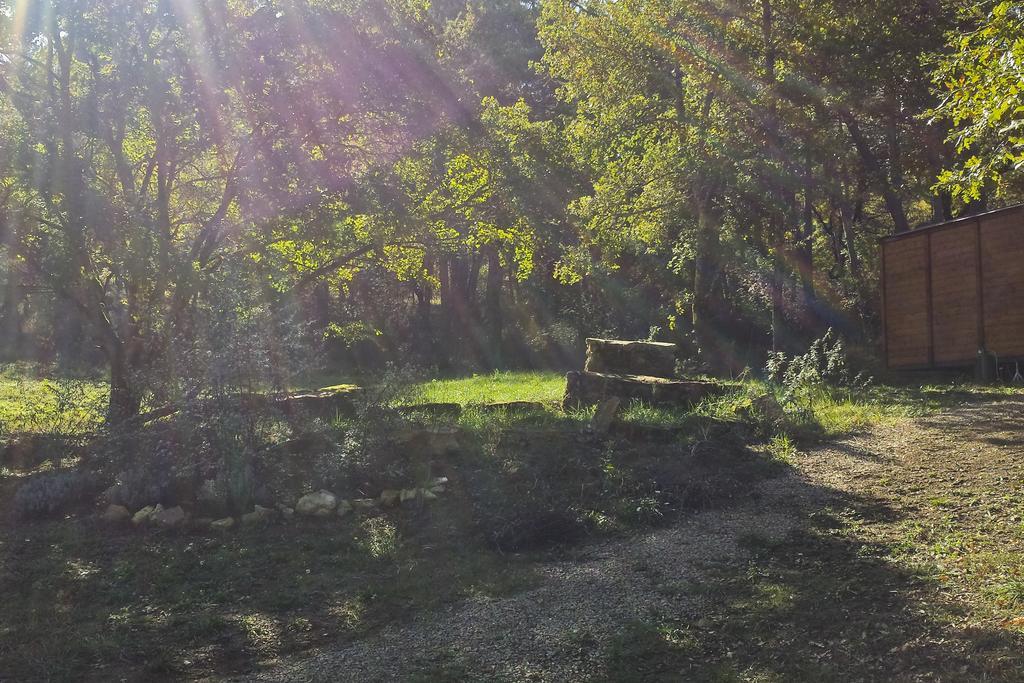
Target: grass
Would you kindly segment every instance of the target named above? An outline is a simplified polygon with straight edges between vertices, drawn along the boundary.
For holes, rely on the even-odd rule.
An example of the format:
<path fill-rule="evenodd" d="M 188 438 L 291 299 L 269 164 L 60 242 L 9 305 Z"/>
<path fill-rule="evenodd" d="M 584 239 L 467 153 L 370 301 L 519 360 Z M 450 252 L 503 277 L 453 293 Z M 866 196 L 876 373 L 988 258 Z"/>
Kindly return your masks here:
<path fill-rule="evenodd" d="M 440 509 L 421 515 L 390 515 L 328 520 L 301 534 L 282 526 L 224 536 L 163 534 L 125 529 L 96 529 L 88 519 L 33 525 L 0 533 L 0 592 L 9 597 L 0 629 L 0 671 L 13 680 L 156 678 L 214 676 L 251 671 L 256 663 L 307 649 L 322 642 L 363 637 L 383 625 L 463 597 L 508 595 L 533 583 L 528 562 L 488 552 L 435 532 L 445 526 Z"/>
<path fill-rule="evenodd" d="M 815 525 L 778 543 L 763 544 L 757 539 L 741 539 L 751 552 L 750 559 L 712 565 L 702 571 L 699 596 L 681 597 L 683 604 L 697 604 L 696 608 L 654 613 L 637 622 L 624 625 L 604 657 L 608 681 L 727 681 L 964 680 L 1017 681 L 1024 661 L 1020 637 L 1012 632 L 1014 619 L 977 622 L 977 613 L 968 616 L 942 593 L 942 582 L 926 568 L 893 561 L 890 546 L 860 539 L 838 510 L 818 512 Z M 1022 583 L 1013 579 L 977 592 L 1019 616 Z M 914 542 L 915 553 L 924 550 L 921 542 Z"/>
<path fill-rule="evenodd" d="M 1024 522 L 1024 511 L 1019 483 L 1008 484 L 1001 478 L 987 484 L 988 490 L 977 484 L 958 490 L 955 495 L 931 496 L 913 519 L 904 521 L 896 531 L 902 534 L 892 541 L 894 558 L 967 597 L 973 604 L 980 622 L 1006 628 L 1024 635 Z"/>
<path fill-rule="evenodd" d="M 468 436 L 464 448 L 449 460 L 426 463 L 434 474 L 450 474 L 452 487 L 433 503 L 302 524 L 304 533 L 282 524 L 255 532 L 179 534 L 103 526 L 87 511 L 58 520 L 0 526 L 0 592 L 11 597 L 0 633 L 0 670 L 16 679 L 64 679 L 80 674 L 103 678 L 166 677 L 200 673 L 211 677 L 252 671 L 260 662 L 309 649 L 324 641 L 364 637 L 383 625 L 469 596 L 493 596 L 518 591 L 532 581 L 531 563 L 554 545 L 665 521 L 695 504 L 685 497 L 691 482 L 700 479 L 700 495 L 758 463 L 757 455 L 688 466 L 689 448 L 657 449 L 648 453 L 623 443 L 612 448 L 580 434 L 592 411 L 565 414 L 556 407 L 564 381 L 555 373 L 500 373 L 469 378 L 424 383 L 417 388 L 417 401 L 456 401 L 466 406 L 457 422 Z M 38 429 L 52 428 L 59 411 L 49 397 L 55 392 L 43 381 L 10 376 L 4 380 L 11 409 L 50 417 L 32 422 Z M 484 410 L 479 404 L 513 400 L 543 401 L 544 409 L 524 412 Z M 460 661 L 440 662 L 436 674 L 459 678 Z M 396 478 L 390 487 L 416 483 Z M 0 473 L 0 485 L 16 483 Z M 411 460 L 403 451 L 397 465 Z"/>
<path fill-rule="evenodd" d="M 46 432 L 73 435 L 89 432 L 99 425 L 106 407 L 107 389 L 104 383 L 93 380 L 36 378 L 17 368 L 0 369 L 0 434 L 24 432 L 42 433 Z"/>
<path fill-rule="evenodd" d="M 729 382 L 725 394 L 688 409 L 627 404 L 620 417 L 624 423 L 680 430 L 677 441 L 655 445 L 580 437 L 593 410 L 566 414 L 557 407 L 565 382 L 559 373 L 504 372 L 415 384 L 406 403 L 451 402 L 466 406 L 457 422 L 470 441 L 451 464 L 452 490 L 430 505 L 312 523 L 305 534 L 285 525 L 218 536 L 101 529 L 90 516 L 0 528 L 0 593 L 9 597 L 0 631 L 0 670 L 15 679 L 62 679 L 84 674 L 107 679 L 247 673 L 262 662 L 346 638 L 358 639 L 413 614 L 468 597 L 507 595 L 533 583 L 534 550 L 505 554 L 486 539 L 486 515 L 510 512 L 527 528 L 536 509 L 566 504 L 583 519 L 584 537 L 666 523 L 684 511 L 748 496 L 753 483 L 791 460 L 803 441 L 826 438 L 915 416 L 988 392 L 968 387 L 873 388 L 856 392 L 820 389 L 800 396 L 781 424 L 769 424 L 750 407 L 767 388 L 758 381 Z M 607 655 L 608 680 L 821 680 L 844 667 L 868 679 L 885 675 L 885 653 L 905 641 L 906 630 L 925 638 L 932 623 L 907 623 L 918 603 L 874 604 L 879 585 L 893 595 L 913 595 L 927 576 L 971 576 L 987 604 L 991 621 L 1019 619 L 1024 599 L 1024 564 L 979 533 L 965 536 L 950 523 L 922 526 L 884 551 L 849 539 L 838 523 L 799 540 L 781 542 L 750 536 L 739 541 L 756 559 L 746 566 L 713 568 L 701 581 L 701 592 L 711 605 L 693 626 L 664 614 L 625 625 Z M 105 388 L 102 384 L 48 381 L 10 372 L 0 374 L 0 431 L 84 431 L 101 417 Z M 454 655 L 425 663 L 426 680 L 464 679 L 470 665 Z M 544 409 L 519 413 L 481 409 L 481 403 L 539 401 Z M 923 546 L 932 555 L 928 567 L 906 562 L 894 570 L 888 558 L 909 547 L 917 559 Z M 1024 534 L 1024 509 L 1013 508 L 1017 517 L 1006 533 Z M 819 642 L 828 642 L 839 669 L 825 665 Z M 928 508 L 944 515 L 950 501 L 934 498 Z M 943 622 L 953 618 L 937 608 L 928 619 Z M 590 648 L 585 633 L 566 647 Z M 746 448 L 760 439 L 763 457 Z"/>
<path fill-rule="evenodd" d="M 466 405 L 516 401 L 530 401 L 546 403 L 554 403 L 561 400 L 565 387 L 564 375 L 556 372 L 497 372 L 453 379 L 434 379 L 414 385 L 404 402 L 411 403 L 444 402 Z"/>

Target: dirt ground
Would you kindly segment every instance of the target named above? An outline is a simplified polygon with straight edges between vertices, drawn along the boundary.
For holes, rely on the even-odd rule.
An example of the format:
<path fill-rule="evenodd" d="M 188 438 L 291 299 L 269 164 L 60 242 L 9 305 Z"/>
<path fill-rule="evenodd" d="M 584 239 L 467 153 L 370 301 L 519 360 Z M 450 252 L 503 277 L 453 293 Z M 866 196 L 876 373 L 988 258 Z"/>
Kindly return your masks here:
<path fill-rule="evenodd" d="M 533 588 L 510 596 L 468 599 L 386 627 L 363 639 L 329 644 L 298 657 L 268 663 L 258 677 L 266 681 L 326 680 L 683 681 L 1024 680 L 1024 399 L 992 396 L 972 399 L 929 417 L 883 426 L 796 453 L 786 473 L 757 485 L 744 505 L 696 514 L 670 527 L 583 548 L 545 563 Z"/>

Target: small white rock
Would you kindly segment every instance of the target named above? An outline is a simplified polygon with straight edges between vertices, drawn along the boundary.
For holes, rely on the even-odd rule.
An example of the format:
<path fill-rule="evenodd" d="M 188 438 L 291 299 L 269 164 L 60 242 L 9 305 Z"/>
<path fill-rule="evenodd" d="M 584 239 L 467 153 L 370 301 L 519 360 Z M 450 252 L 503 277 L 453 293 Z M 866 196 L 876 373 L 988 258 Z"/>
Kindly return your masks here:
<path fill-rule="evenodd" d="M 132 523 L 136 525 L 140 525 L 148 523 L 156 510 L 155 506 L 145 506 L 135 513 L 132 518 Z M 159 509 L 163 509 L 161 505 Z"/>
<path fill-rule="evenodd" d="M 258 505 L 255 505 L 252 512 L 242 515 L 241 519 L 242 525 L 258 525 L 271 519 L 275 513 L 274 509 Z"/>
<path fill-rule="evenodd" d="M 186 520 L 187 516 L 183 509 L 179 506 L 164 509 L 160 506 L 157 507 L 161 509 L 156 509 L 150 517 L 150 520 L 157 525 L 166 528 L 174 528 L 183 524 Z"/>
<path fill-rule="evenodd" d="M 346 500 L 341 500 L 338 504 L 337 508 L 336 513 L 338 517 L 343 517 L 350 513 L 353 509 L 353 504 Z"/>
<path fill-rule="evenodd" d="M 300 497 L 296 505 L 295 510 L 298 514 L 323 517 L 328 515 L 335 510 L 337 503 L 337 497 L 326 489 Z"/>
<path fill-rule="evenodd" d="M 221 518 L 210 523 L 210 528 L 214 530 L 227 530 L 231 528 L 235 525 L 235 520 L 231 517 Z"/>

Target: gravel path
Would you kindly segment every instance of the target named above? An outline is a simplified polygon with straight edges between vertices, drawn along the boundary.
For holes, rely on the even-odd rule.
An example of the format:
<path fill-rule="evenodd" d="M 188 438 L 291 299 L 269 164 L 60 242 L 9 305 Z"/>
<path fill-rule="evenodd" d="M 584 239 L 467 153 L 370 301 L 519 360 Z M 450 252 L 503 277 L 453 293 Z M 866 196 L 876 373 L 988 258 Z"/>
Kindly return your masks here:
<path fill-rule="evenodd" d="M 587 547 L 579 558 L 542 565 L 538 587 L 508 597 L 465 601 L 434 613 L 424 613 L 408 623 L 391 625 L 365 639 L 328 647 L 271 665 L 256 678 L 261 681 L 400 680 L 452 666 L 468 680 L 586 681 L 600 673 L 608 642 L 624 624 L 660 613 L 683 619 L 701 614 L 701 591 L 672 591 L 671 585 L 698 584 L 709 567 L 746 561 L 743 537 L 783 539 L 800 526 L 811 512 L 847 494 L 869 495 L 912 509 L 938 486 L 954 490 L 992 472 L 987 463 L 997 462 L 999 471 L 1023 466 L 1024 401 L 1012 399 L 962 406 L 928 418 L 880 427 L 798 455 L 790 473 L 761 483 L 746 503 L 726 509 L 695 514 L 674 526 L 627 539 Z"/>

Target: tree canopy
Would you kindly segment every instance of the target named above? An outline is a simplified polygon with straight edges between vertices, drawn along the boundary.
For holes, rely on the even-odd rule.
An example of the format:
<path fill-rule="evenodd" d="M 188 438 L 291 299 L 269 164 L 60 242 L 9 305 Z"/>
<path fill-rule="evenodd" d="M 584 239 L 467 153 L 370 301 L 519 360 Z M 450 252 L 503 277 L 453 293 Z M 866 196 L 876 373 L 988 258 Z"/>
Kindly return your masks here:
<path fill-rule="evenodd" d="M 131 417 L 144 403 L 200 392 L 219 356 L 215 339 L 245 332 L 250 344 L 279 354 L 281 329 L 290 328 L 321 361 L 354 372 L 402 361 L 451 370 L 519 365 L 560 365 L 577 352 L 583 337 L 600 334 L 671 339 L 684 345 L 696 365 L 732 372 L 835 326 L 868 349 L 878 332 L 876 238 L 1019 197 L 1023 157 L 1024 5 L 1016 2 L 808 2 L 766 0 L 740 5 L 703 0 L 456 0 L 395 2 L 312 0 L 209 2 L 98 0 L 0 2 L 0 284 L 0 349 L 7 357 L 102 365 L 111 371 L 111 418 Z M 222 321 L 246 320 L 231 332 Z"/>

